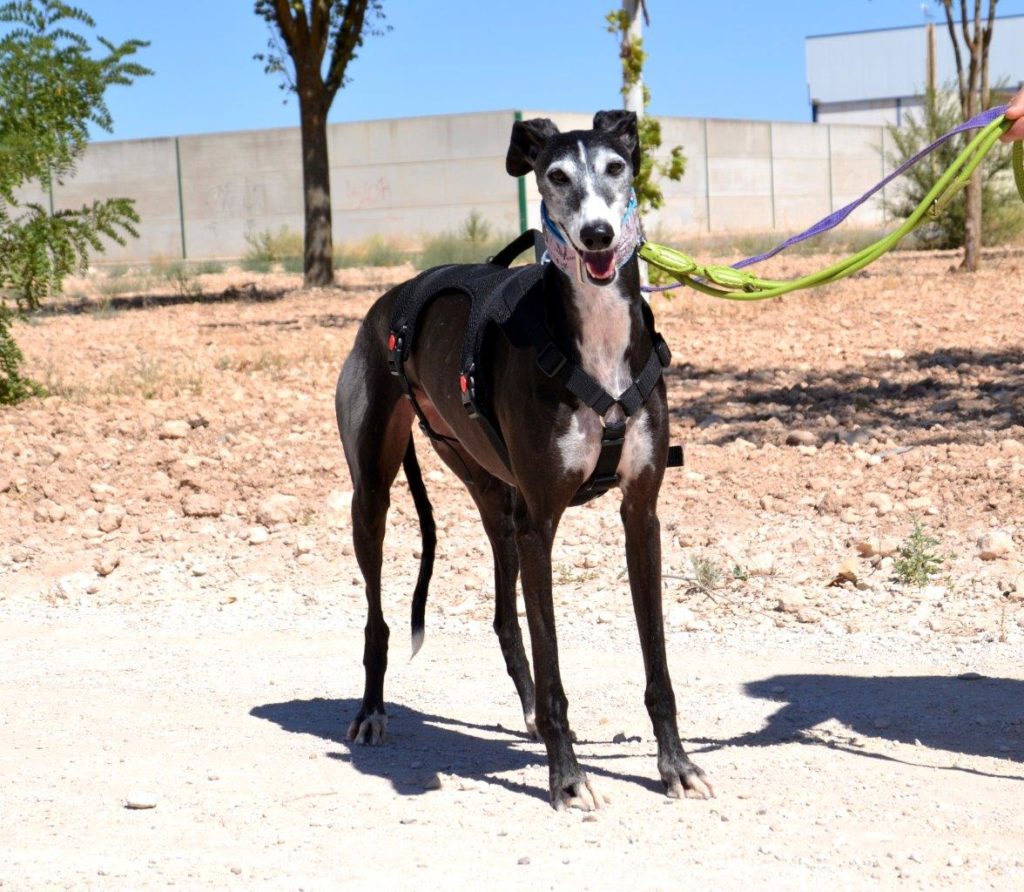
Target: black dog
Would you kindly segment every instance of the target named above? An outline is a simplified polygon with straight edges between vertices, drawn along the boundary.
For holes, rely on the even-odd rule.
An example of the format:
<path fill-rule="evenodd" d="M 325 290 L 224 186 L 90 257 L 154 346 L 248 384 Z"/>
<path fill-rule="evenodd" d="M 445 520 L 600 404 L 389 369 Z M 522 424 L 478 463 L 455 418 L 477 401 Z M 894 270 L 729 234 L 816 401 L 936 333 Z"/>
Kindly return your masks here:
<path fill-rule="evenodd" d="M 434 524 L 414 451 L 411 427 L 417 414 L 442 459 L 465 482 L 477 505 L 494 553 L 496 601 L 494 625 L 506 663 L 520 697 L 528 730 L 539 734 L 547 748 L 552 806 L 601 807 L 602 800 L 576 761 L 559 668 L 552 598 L 552 544 L 561 515 L 593 482 L 620 486 L 629 580 L 646 670 L 645 700 L 658 744 L 658 768 L 669 796 L 713 796 L 712 788 L 681 746 L 664 642 L 658 497 L 668 453 L 668 418 L 661 369 L 668 360 L 641 294 L 636 250 L 641 240 L 631 181 L 641 159 L 636 120 L 632 112 L 598 112 L 592 130 L 562 133 L 546 118 L 515 123 L 505 166 L 513 177 L 534 171 L 541 194 L 550 264 L 537 267 L 542 297 L 534 327 L 551 340 L 545 347 L 494 336 L 479 369 L 489 385 L 487 425 L 466 411 L 466 370 L 459 364 L 471 306 L 464 293 L 445 288 L 425 305 L 416 325 L 416 347 L 398 368 L 392 318 L 404 286 L 388 292 L 369 310 L 339 377 L 335 402 L 339 428 L 354 487 L 352 514 L 355 553 L 366 583 L 368 606 L 364 659 L 366 678 L 362 707 L 348 731 L 350 740 L 381 743 L 387 723 L 383 697 L 389 630 L 381 611 L 382 546 L 391 484 L 403 464 L 420 519 L 424 542 L 419 581 L 413 599 L 413 650 L 422 641 L 423 609 L 434 556 Z M 515 584 L 521 572 L 536 674 L 536 696 L 516 614 Z M 460 275 L 461 266 L 441 275 Z"/>

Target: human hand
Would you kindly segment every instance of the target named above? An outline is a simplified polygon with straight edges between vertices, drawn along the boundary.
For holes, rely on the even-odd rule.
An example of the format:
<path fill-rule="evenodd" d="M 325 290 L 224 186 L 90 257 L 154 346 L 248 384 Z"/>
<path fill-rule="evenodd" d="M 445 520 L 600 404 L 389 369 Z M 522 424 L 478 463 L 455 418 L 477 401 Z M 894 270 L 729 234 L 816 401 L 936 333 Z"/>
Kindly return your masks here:
<path fill-rule="evenodd" d="M 1015 123 L 1001 136 L 1001 141 L 1006 142 L 1024 139 L 1024 87 L 1010 100 L 1004 116 Z"/>

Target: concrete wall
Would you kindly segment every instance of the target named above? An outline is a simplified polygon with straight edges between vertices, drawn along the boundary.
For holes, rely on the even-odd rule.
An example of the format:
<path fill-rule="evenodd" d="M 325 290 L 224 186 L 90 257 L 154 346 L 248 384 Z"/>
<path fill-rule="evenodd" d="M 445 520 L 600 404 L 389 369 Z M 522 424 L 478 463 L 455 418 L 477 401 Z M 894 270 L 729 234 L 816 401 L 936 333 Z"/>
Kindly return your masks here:
<path fill-rule="evenodd" d="M 303 224 L 300 137 L 296 128 L 91 144 L 74 179 L 55 188 L 54 207 L 72 207 L 114 194 L 134 198 L 142 220 L 139 239 L 107 250 L 107 259 L 141 261 L 155 257 L 230 258 L 245 254 L 247 234 L 284 226 L 301 233 Z M 688 158 L 686 175 L 680 183 L 663 182 L 666 206 L 646 219 L 647 232 L 655 238 L 724 231 L 791 231 L 804 228 L 869 188 L 884 174 L 880 152 L 885 130 L 877 126 L 803 124 L 676 118 L 662 118 L 663 151 L 680 144 Z M 425 236 L 458 229 L 474 209 L 499 233 L 515 234 L 519 226 L 518 184 L 504 172 L 504 161 L 514 112 L 498 112 L 337 124 L 328 128 L 335 244 L 354 243 L 375 235 L 416 243 Z M 589 128 L 590 114 L 523 111 L 523 117 L 551 117 L 562 130 Z M 539 225 L 539 195 L 531 176 L 526 184 L 529 225 Z M 852 223 L 870 226 L 883 222 L 877 202 L 858 212 Z M 26 197 L 49 200 L 27 189 Z"/>

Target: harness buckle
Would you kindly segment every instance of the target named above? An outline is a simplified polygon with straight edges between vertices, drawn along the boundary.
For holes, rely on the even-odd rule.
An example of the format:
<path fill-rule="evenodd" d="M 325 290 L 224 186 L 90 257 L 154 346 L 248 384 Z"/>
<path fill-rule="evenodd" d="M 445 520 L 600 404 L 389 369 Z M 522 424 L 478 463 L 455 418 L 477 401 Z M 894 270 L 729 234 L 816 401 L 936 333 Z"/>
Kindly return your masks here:
<path fill-rule="evenodd" d="M 391 331 L 388 340 L 388 365 L 391 374 L 397 377 L 403 377 L 402 366 L 406 329 L 404 326 L 399 332 Z"/>
<path fill-rule="evenodd" d="M 601 447 L 603 451 L 607 447 L 620 447 L 624 444 L 626 429 L 625 421 L 614 424 L 608 424 L 602 417 L 603 428 L 601 440 Z"/>
<path fill-rule="evenodd" d="M 553 342 L 549 341 L 538 351 L 536 361 L 538 366 L 545 375 L 549 377 L 554 377 L 563 369 L 567 362 L 567 358 Z"/>
<path fill-rule="evenodd" d="M 472 419 L 478 419 L 479 413 L 475 398 L 475 387 L 474 366 L 471 366 L 468 370 L 461 373 L 459 377 L 459 385 L 462 404 L 468 415 Z"/>

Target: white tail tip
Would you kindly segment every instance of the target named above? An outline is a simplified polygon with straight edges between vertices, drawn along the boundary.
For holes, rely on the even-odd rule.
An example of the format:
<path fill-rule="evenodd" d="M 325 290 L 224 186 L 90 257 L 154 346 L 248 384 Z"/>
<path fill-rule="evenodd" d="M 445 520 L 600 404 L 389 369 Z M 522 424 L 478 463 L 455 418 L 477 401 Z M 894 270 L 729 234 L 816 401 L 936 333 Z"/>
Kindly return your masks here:
<path fill-rule="evenodd" d="M 423 629 L 414 631 L 413 630 L 411 642 L 412 650 L 410 660 L 416 656 L 424 643 L 425 633 Z"/>

